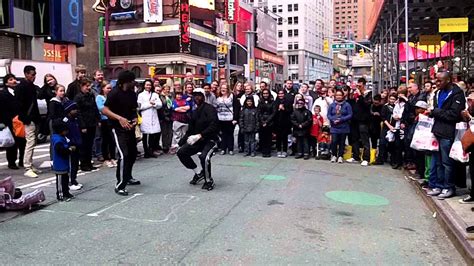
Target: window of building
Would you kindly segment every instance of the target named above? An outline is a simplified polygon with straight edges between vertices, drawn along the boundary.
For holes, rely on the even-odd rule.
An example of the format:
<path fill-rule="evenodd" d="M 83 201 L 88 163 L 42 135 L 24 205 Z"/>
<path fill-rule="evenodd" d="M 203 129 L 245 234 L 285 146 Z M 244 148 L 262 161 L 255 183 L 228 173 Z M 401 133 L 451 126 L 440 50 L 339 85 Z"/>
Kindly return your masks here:
<path fill-rule="evenodd" d="M 293 50 L 293 44 L 292 43 L 288 43 L 288 48 L 289 50 Z"/>
<path fill-rule="evenodd" d="M 294 43 L 294 48 L 295 50 L 299 49 L 299 44 L 298 43 Z"/>
<path fill-rule="evenodd" d="M 293 37 L 293 30 L 288 30 L 288 37 Z"/>
<path fill-rule="evenodd" d="M 293 5 L 292 4 L 288 4 L 288 12 L 292 12 L 293 10 Z"/>
<path fill-rule="evenodd" d="M 272 8 L 272 12 L 275 13 L 277 12 L 277 8 L 276 5 L 273 5 Z"/>
<path fill-rule="evenodd" d="M 284 12 L 283 11 L 282 5 L 278 5 L 278 12 L 280 13 Z"/>
<path fill-rule="evenodd" d="M 288 19 L 288 24 L 291 25 L 293 24 L 293 19 L 294 18 L 290 17 Z"/>
<path fill-rule="evenodd" d="M 294 17 L 293 20 L 294 24 L 297 25 L 298 25 L 298 17 Z"/>
<path fill-rule="evenodd" d="M 299 61 L 298 59 L 298 55 L 289 55 L 288 58 L 288 62 L 291 66 L 292 65 L 300 63 L 297 61 Z"/>
<path fill-rule="evenodd" d="M 294 9 L 293 7 L 294 11 L 298 11 L 299 9 L 299 5 L 298 4 L 294 4 Z"/>
<path fill-rule="evenodd" d="M 294 30 L 293 31 L 293 35 L 295 36 L 299 36 L 299 31 L 300 30 L 296 29 Z"/>
<path fill-rule="evenodd" d="M 280 16 L 278 19 L 278 25 L 282 25 L 283 24 L 283 20 Z"/>
<path fill-rule="evenodd" d="M 283 37 L 283 33 L 280 29 L 280 31 L 278 31 L 278 37 L 281 38 Z"/>
<path fill-rule="evenodd" d="M 298 74 L 299 73 L 292 73 L 291 75 L 291 79 L 294 80 L 298 80 L 299 79 Z"/>

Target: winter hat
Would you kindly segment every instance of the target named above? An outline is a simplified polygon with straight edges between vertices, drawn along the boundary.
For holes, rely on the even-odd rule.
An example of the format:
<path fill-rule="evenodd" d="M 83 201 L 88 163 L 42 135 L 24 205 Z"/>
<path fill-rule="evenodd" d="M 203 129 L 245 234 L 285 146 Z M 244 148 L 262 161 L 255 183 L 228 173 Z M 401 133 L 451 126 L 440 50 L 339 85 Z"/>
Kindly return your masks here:
<path fill-rule="evenodd" d="M 428 109 L 429 106 L 428 105 L 425 101 L 417 101 L 415 105 L 416 107 L 424 109 Z"/>
<path fill-rule="evenodd" d="M 200 88 L 195 88 L 192 93 L 193 95 L 198 94 L 203 94 L 201 95 L 205 96 L 205 92 L 204 89 Z"/>
<path fill-rule="evenodd" d="M 77 105 L 74 101 L 68 100 L 63 104 L 64 110 L 67 113 L 72 110 L 75 109 L 77 109 Z"/>
<path fill-rule="evenodd" d="M 121 72 L 118 76 L 117 84 L 122 84 L 132 82 L 136 79 L 134 78 L 136 78 L 134 73 L 128 70 Z"/>

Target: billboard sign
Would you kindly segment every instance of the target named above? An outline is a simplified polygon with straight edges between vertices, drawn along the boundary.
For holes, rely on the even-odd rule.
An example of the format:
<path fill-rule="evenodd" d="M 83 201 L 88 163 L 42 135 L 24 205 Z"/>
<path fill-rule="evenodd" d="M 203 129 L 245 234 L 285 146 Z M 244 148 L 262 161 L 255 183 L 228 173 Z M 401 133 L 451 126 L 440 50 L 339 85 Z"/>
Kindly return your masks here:
<path fill-rule="evenodd" d="M 51 13 L 50 13 L 52 22 L 51 37 L 53 41 L 57 41 L 70 43 L 74 43 L 79 45 L 83 45 L 84 41 L 83 30 L 83 0 L 51 0 L 52 7 L 51 8 Z"/>
<path fill-rule="evenodd" d="M 14 15 L 13 8 L 13 0 L 0 0 L 0 29 L 14 28 L 14 23 L 13 19 Z"/>
<path fill-rule="evenodd" d="M 243 8 L 239 8 L 239 18 L 240 18 L 236 25 L 237 30 L 236 33 L 236 40 L 237 42 L 245 47 L 247 47 L 247 35 L 246 31 L 250 31 L 251 27 L 252 13 Z"/>
<path fill-rule="evenodd" d="M 34 35 L 37 36 L 49 36 L 51 33 L 50 1 L 48 0 L 36 0 L 35 4 L 33 5 Z"/>
<path fill-rule="evenodd" d="M 190 9 L 189 0 L 180 0 L 179 6 L 180 28 L 179 26 L 180 42 L 180 52 L 183 53 L 190 53 L 191 51 L 191 46 L 190 25 Z"/>
<path fill-rule="evenodd" d="M 459 18 L 440 18 L 439 21 L 439 32 L 441 33 L 462 32 L 468 32 L 469 26 L 469 18 L 467 17 L 463 17 Z"/>
<path fill-rule="evenodd" d="M 144 18 L 144 22 L 147 23 L 162 23 L 163 21 L 163 5 L 162 0 L 144 0 L 143 6 Z"/>
<path fill-rule="evenodd" d="M 277 22 L 269 15 L 257 8 L 256 14 L 257 20 L 257 39 L 256 46 L 260 48 L 276 54 L 277 52 Z"/>
<path fill-rule="evenodd" d="M 225 17 L 228 23 L 230 24 L 234 24 L 238 22 L 239 20 L 239 11 L 240 7 L 239 4 L 239 0 L 226 0 L 225 3 Z"/>

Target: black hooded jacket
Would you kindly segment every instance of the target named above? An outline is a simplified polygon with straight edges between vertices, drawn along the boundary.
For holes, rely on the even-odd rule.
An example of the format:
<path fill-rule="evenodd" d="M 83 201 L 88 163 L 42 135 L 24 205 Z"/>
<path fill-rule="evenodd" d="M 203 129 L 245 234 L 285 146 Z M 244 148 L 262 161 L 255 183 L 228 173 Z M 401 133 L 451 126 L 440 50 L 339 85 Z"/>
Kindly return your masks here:
<path fill-rule="evenodd" d="M 466 100 L 463 91 L 456 85 L 452 83 L 447 85 L 447 89 L 452 91 L 448 95 L 441 108 L 438 108 L 438 101 L 439 93 L 443 90 L 438 90 L 435 95 L 434 104 L 435 108 L 432 110 L 431 115 L 435 119 L 434 124 L 432 129 L 432 133 L 436 136 L 440 138 L 449 139 L 454 139 L 455 133 L 456 123 L 461 122 L 462 120 L 461 112 L 466 108 Z"/>
<path fill-rule="evenodd" d="M 217 139 L 219 130 L 217 112 L 213 106 L 205 102 L 192 112 L 190 121 L 189 122 L 189 127 L 184 137 L 180 140 L 179 145 L 181 146 L 185 144 L 189 136 L 199 134 L 201 133 L 202 139 L 198 141 L 204 141 L 215 140 Z"/>

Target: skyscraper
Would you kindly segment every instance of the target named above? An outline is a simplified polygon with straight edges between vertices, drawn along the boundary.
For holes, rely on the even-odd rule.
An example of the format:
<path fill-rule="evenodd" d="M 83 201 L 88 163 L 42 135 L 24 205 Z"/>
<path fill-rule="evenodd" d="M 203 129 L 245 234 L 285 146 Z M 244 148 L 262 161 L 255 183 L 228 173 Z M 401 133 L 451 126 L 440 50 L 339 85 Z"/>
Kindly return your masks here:
<path fill-rule="evenodd" d="M 341 37 L 353 39 L 357 41 L 366 40 L 368 36 L 366 27 L 369 14 L 374 4 L 374 0 L 334 0 L 334 34 Z"/>
<path fill-rule="evenodd" d="M 284 57 L 286 65 L 284 71 L 284 76 L 296 82 L 309 82 L 319 78 L 328 79 L 332 73 L 332 56 L 330 51 L 325 52 L 323 47 L 324 39 L 333 34 L 333 0 L 314 0 L 310 1 L 302 0 L 267 0 L 268 9 L 278 20 L 277 32 L 278 40 L 278 52 Z"/>

